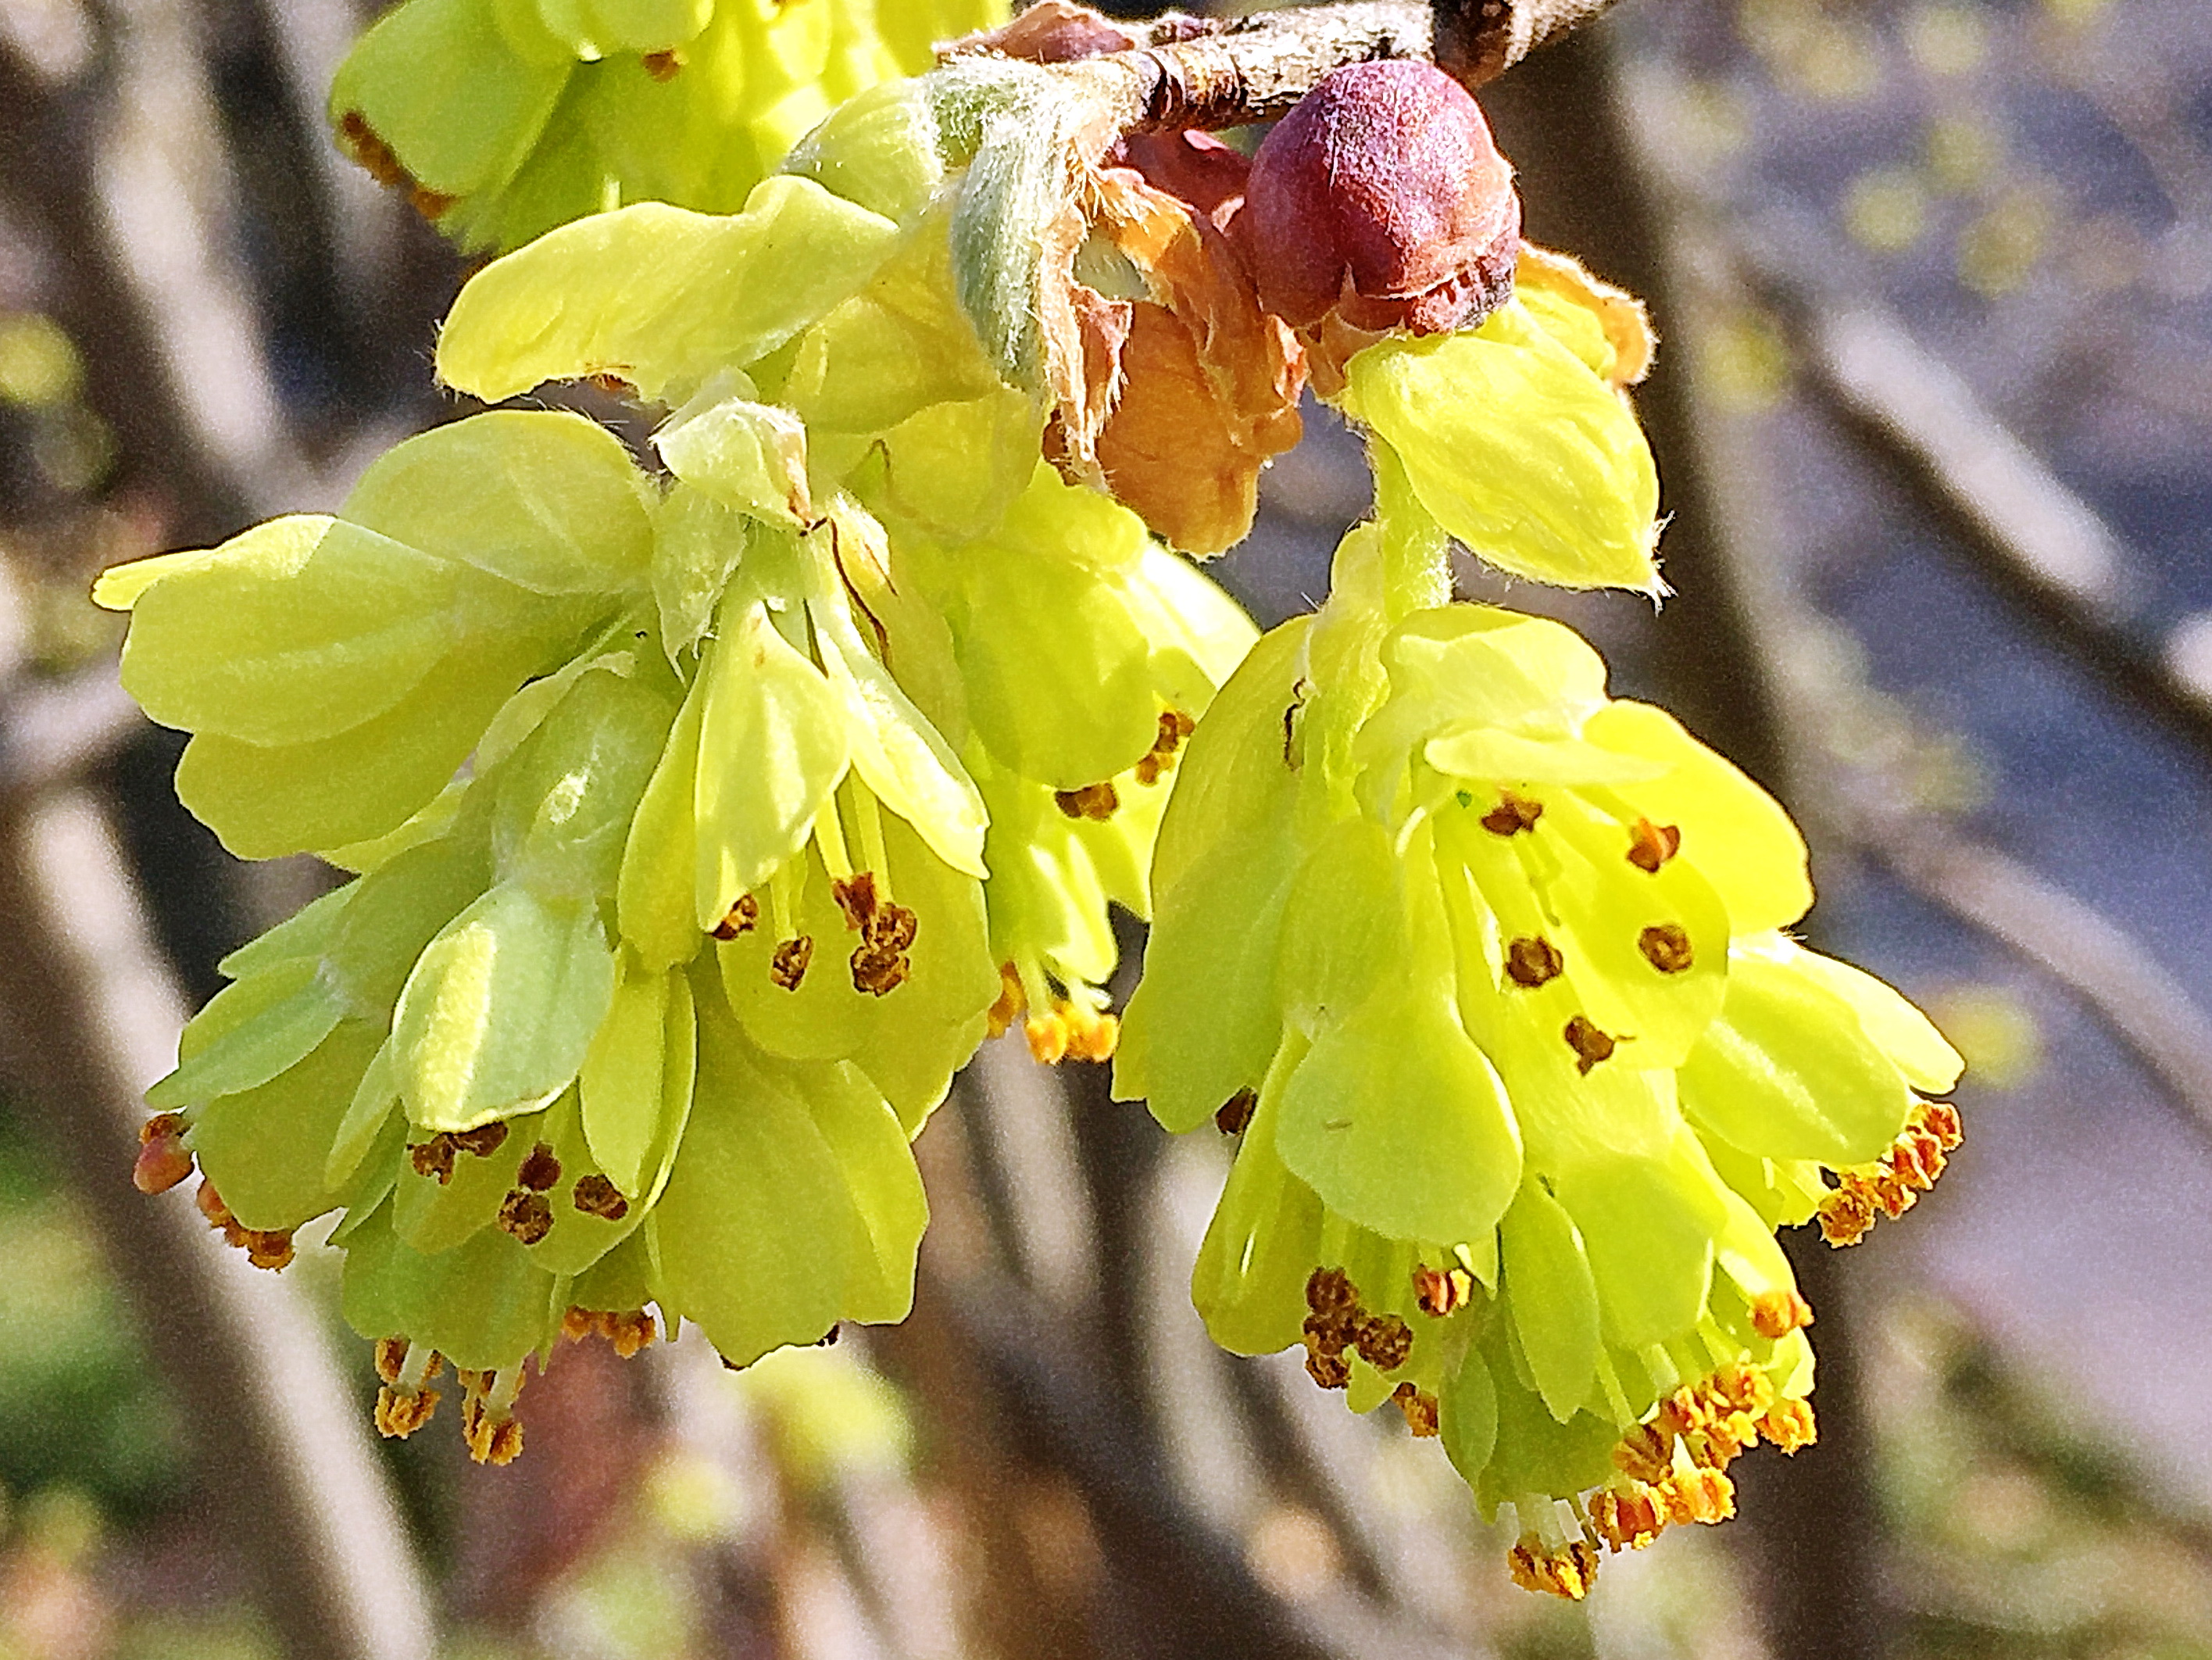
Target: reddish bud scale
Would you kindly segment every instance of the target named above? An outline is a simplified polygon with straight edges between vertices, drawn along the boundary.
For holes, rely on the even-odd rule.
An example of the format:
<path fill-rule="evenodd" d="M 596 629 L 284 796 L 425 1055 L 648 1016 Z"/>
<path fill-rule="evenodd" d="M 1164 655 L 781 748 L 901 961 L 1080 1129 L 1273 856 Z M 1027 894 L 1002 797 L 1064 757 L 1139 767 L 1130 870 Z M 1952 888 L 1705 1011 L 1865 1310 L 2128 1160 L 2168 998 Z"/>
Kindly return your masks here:
<path fill-rule="evenodd" d="M 1509 297 L 1520 240 L 1520 210 L 1510 167 L 1498 153 L 1479 106 L 1452 77 L 1425 63 L 1388 61 L 1352 64 L 1331 72 L 1268 136 L 1255 156 L 1236 231 L 1253 265 L 1263 305 L 1300 330 L 1316 329 L 1333 310 L 1354 328 L 1437 333 L 1474 324 Z"/>

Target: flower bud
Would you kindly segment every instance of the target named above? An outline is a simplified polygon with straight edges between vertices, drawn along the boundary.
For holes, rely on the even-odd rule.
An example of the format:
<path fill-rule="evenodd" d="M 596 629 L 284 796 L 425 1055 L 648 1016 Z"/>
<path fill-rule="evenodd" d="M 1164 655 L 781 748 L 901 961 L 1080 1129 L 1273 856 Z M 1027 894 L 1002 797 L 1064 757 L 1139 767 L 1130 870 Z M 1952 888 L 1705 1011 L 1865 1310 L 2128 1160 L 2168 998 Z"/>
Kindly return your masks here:
<path fill-rule="evenodd" d="M 1510 165 L 1498 155 L 1480 107 L 1449 76 L 1422 62 L 1390 61 L 1352 64 L 1330 73 L 1268 136 L 1255 160 L 1237 229 L 1255 270 L 1263 305 L 1302 331 L 1314 329 L 1333 311 L 1358 329 L 1437 333 L 1475 324 L 1510 295 L 1522 216 Z"/>

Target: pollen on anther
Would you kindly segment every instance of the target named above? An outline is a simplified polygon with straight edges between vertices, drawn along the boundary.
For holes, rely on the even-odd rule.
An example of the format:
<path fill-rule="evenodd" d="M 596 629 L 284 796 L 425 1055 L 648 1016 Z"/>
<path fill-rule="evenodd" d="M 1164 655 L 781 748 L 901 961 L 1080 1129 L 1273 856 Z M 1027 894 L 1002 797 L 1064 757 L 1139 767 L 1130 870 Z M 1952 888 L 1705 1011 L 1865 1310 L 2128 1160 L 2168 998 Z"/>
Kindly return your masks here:
<path fill-rule="evenodd" d="M 1411 1359 L 1413 1338 L 1411 1328 L 1401 1316 L 1387 1313 L 1367 1317 L 1360 1322 L 1355 1329 L 1354 1346 L 1360 1356 L 1378 1371 L 1387 1372 L 1400 1369 Z"/>
<path fill-rule="evenodd" d="M 1085 786 L 1075 790 L 1062 790 L 1054 792 L 1054 800 L 1060 810 L 1067 818 L 1103 823 L 1110 819 L 1120 806 L 1117 790 L 1110 780 Z"/>
<path fill-rule="evenodd" d="M 629 1207 L 629 1201 L 607 1176 L 592 1172 L 579 1178 L 573 1189 L 572 1199 L 576 1209 L 584 1213 L 611 1223 L 622 1221 L 626 1216 Z"/>
<path fill-rule="evenodd" d="M 803 982 L 813 954 L 814 942 L 811 935 L 799 935 L 782 942 L 776 946 L 771 958 L 770 978 L 781 989 L 795 992 Z"/>
<path fill-rule="evenodd" d="M 1503 836 L 1534 830 L 1544 811 L 1542 804 L 1507 790 L 1502 792 L 1498 805 L 1483 816 L 1480 822 L 1485 829 Z"/>
<path fill-rule="evenodd" d="M 1753 1326 L 1764 1337 L 1776 1341 L 1814 1322 L 1814 1312 L 1809 1304 L 1793 1288 L 1780 1288 L 1760 1292 L 1750 1301 Z"/>
<path fill-rule="evenodd" d="M 1506 958 L 1506 973 L 1514 983 L 1525 988 L 1535 989 L 1549 982 L 1564 970 L 1564 957 L 1557 946 L 1540 935 L 1517 938 L 1509 943 Z"/>
<path fill-rule="evenodd" d="M 844 917 L 848 930 L 865 931 L 876 911 L 878 902 L 875 878 L 872 872 L 861 871 L 848 878 L 833 881 L 831 887 L 832 897 Z"/>
<path fill-rule="evenodd" d="M 1656 873 L 1677 854 L 1680 843 L 1680 832 L 1678 826 L 1656 824 L 1648 818 L 1640 818 L 1631 829 L 1631 844 L 1626 854 L 1627 861 L 1647 873 Z"/>
<path fill-rule="evenodd" d="M 674 79 L 684 67 L 685 58 L 680 52 L 672 48 L 644 53 L 641 58 L 641 65 L 654 82 L 665 83 Z"/>
<path fill-rule="evenodd" d="M 759 908 L 757 900 L 750 893 L 739 896 L 725 915 L 711 931 L 712 937 L 724 942 L 733 940 L 754 930 L 758 923 Z"/>
<path fill-rule="evenodd" d="M 516 1177 L 519 1187 L 536 1192 L 547 1192 L 558 1184 L 562 1173 L 562 1166 L 551 1146 L 540 1140 L 522 1161 Z"/>
<path fill-rule="evenodd" d="M 435 1180 L 441 1187 L 448 1183 L 453 1172 L 458 1148 L 451 1134 L 439 1133 L 423 1143 L 411 1144 L 407 1148 L 410 1166 L 417 1177 Z"/>
<path fill-rule="evenodd" d="M 851 978 L 855 990 L 867 995 L 884 997 L 906 982 L 910 971 L 910 958 L 900 952 L 885 952 L 864 945 L 853 952 L 850 960 Z"/>
<path fill-rule="evenodd" d="M 1639 952 L 1652 966 L 1662 974 L 1674 975 L 1690 970 L 1694 961 L 1693 946 L 1687 933 L 1680 924 L 1666 923 L 1647 927 L 1641 931 L 1638 942 Z"/>
<path fill-rule="evenodd" d="M 550 1203 L 543 1194 L 518 1189 L 507 1193 L 497 1213 L 497 1225 L 526 1247 L 542 1242 L 551 1229 L 553 1220 Z"/>
<path fill-rule="evenodd" d="M 1400 1383 L 1394 1390 L 1391 1399 L 1399 1408 L 1413 1435 L 1418 1438 L 1434 1438 L 1439 1434 L 1440 1419 L 1438 1403 L 1435 1395 L 1419 1389 L 1410 1379 Z"/>
<path fill-rule="evenodd" d="M 1597 1065 L 1612 1057 L 1618 1046 L 1618 1040 L 1602 1031 L 1585 1016 L 1577 1013 L 1565 1025 L 1563 1033 L 1565 1042 L 1577 1056 L 1577 1072 L 1585 1076 Z"/>
<path fill-rule="evenodd" d="M 452 1134 L 450 1140 L 459 1151 L 477 1157 L 489 1158 L 503 1146 L 509 1134 L 509 1126 L 502 1121 L 495 1121 L 471 1130 Z"/>

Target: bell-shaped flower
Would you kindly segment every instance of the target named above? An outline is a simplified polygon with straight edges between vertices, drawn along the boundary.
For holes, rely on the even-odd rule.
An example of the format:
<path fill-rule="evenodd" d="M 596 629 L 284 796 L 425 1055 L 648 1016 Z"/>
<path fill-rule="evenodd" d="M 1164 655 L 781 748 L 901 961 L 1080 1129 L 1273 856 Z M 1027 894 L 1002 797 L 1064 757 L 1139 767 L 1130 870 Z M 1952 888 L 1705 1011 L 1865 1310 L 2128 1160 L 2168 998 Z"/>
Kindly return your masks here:
<path fill-rule="evenodd" d="M 720 535 L 739 550 L 692 683 L 631 828 L 618 885 L 620 930 L 648 969 L 674 967 L 714 942 L 733 1011 L 760 1047 L 797 1060 L 852 1060 L 867 1071 L 917 1128 L 979 1038 L 998 981 L 984 945 L 981 892 L 986 812 L 972 781 L 863 635 L 866 586 L 881 586 L 879 532 L 856 504 L 844 502 L 805 534 L 723 513 Z M 694 546 L 714 541 L 714 514 L 672 501 Z M 852 934 L 848 964 L 816 965 Z"/>
<path fill-rule="evenodd" d="M 1219 1341 L 1245 1350 L 1305 1341 L 1314 1376 L 1363 1408 L 1394 1394 L 1418 1427 L 1436 1427 L 1485 1508 L 1518 1507 L 1522 1583 L 1580 1596 L 1600 1546 L 1646 1543 L 1669 1520 L 1717 1520 L 1732 1508 L 1724 1466 L 1761 1436 L 1791 1448 L 1810 1438 L 1808 1320 L 1771 1229 L 1819 1213 L 1832 1239 L 1856 1238 L 1878 1211 L 1897 1215 L 1933 1178 L 1958 1131 L 1949 1108 L 1921 1098 L 1954 1082 L 1958 1059 L 1911 1006 L 1875 980 L 1796 947 L 1777 932 L 1810 904 L 1802 840 L 1774 801 L 1656 708 L 1607 696 L 1598 657 L 1560 624 L 1478 605 L 1419 610 L 1387 629 L 1357 615 L 1385 538 L 1371 526 L 1347 538 L 1330 607 L 1262 640 L 1200 724 L 1157 842 L 1154 931 L 1117 1060 L 1116 1092 L 1144 1096 L 1172 1130 L 1213 1121 L 1243 1139 L 1194 1286 Z"/>

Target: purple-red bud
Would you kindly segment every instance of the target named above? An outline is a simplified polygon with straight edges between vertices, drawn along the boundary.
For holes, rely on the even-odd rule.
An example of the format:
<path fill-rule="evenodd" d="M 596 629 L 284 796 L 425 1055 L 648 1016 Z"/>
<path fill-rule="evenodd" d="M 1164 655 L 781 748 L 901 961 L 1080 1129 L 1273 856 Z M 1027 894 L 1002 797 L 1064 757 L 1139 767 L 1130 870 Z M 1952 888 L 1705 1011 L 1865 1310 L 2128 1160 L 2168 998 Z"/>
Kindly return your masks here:
<path fill-rule="evenodd" d="M 1237 228 L 1266 307 L 1303 331 L 1316 329 L 1333 310 L 1356 329 L 1434 333 L 1473 325 L 1509 297 L 1520 240 L 1520 209 L 1509 163 L 1498 154 L 1479 106 L 1451 76 L 1423 62 L 1383 61 L 1348 65 L 1328 75 L 1270 133 L 1255 158 Z"/>

